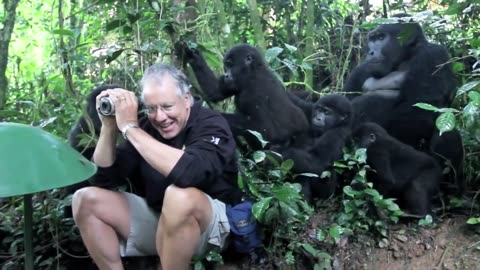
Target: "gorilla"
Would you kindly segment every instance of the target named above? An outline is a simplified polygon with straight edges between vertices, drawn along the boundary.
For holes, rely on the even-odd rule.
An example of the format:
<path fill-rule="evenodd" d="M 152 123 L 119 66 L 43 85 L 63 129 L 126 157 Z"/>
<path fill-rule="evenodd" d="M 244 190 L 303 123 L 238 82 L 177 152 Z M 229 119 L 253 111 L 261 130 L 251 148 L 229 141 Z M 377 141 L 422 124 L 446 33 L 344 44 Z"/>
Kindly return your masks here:
<path fill-rule="evenodd" d="M 436 113 L 418 108 L 412 105 L 423 102 L 439 107 L 449 106 L 455 93 L 455 82 L 452 69 L 448 63 L 449 57 L 447 50 L 442 46 L 428 42 L 421 27 L 418 23 L 396 23 L 381 25 L 368 34 L 368 53 L 364 61 L 360 65 L 353 69 L 345 85 L 344 89 L 352 99 L 352 104 L 357 117 L 356 123 L 371 121 L 380 124 L 387 130 L 389 134 L 403 142 L 418 148 L 421 143 L 430 139 L 435 130 L 435 123 Z M 395 17 L 405 17 L 407 14 L 400 14 Z"/>
<path fill-rule="evenodd" d="M 247 130 L 255 130 L 262 134 L 263 138 L 267 140 L 272 144 L 280 144 L 287 143 L 298 135 L 303 134 L 308 128 L 308 123 L 306 117 L 300 108 L 294 105 L 288 97 L 284 87 L 271 70 L 258 50 L 250 45 L 246 44 L 240 44 L 233 47 L 226 53 L 223 60 L 224 68 L 224 74 L 217 78 L 207 64 L 201 53 L 196 49 L 190 49 L 185 45 L 179 44 L 176 52 L 181 51 L 192 68 L 196 78 L 207 101 L 216 102 L 221 101 L 234 95 L 235 113 L 223 113 L 229 124 L 235 136 L 249 137 Z M 257 150 L 256 139 L 247 140 Z"/>
<path fill-rule="evenodd" d="M 391 136 L 380 125 L 370 122 L 366 122 L 359 125 L 353 132 L 352 137 L 357 147 L 367 149 L 367 164 L 373 169 L 367 173 L 367 179 L 372 181 L 375 189 L 381 194 L 387 197 L 397 198 L 399 203 L 400 207 L 409 210 L 412 214 L 425 215 L 431 213 L 432 209 L 431 203 L 433 197 L 438 191 L 440 180 L 442 176 L 442 172 L 435 159 L 423 152 L 419 151 L 408 145 L 403 143 Z"/>
<path fill-rule="evenodd" d="M 313 198 L 327 198 L 333 194 L 337 186 L 337 178 L 333 169 L 333 164 L 342 157 L 343 149 L 350 137 L 353 117 L 353 111 L 349 100 L 344 96 L 337 94 L 332 94 L 320 98 L 316 103 L 306 102 L 295 96 L 290 95 L 297 105 L 301 107 L 309 117 L 310 121 L 310 129 L 306 140 L 299 142 L 292 146 L 275 146 L 271 149 L 281 154 L 284 159 L 292 159 L 294 162 L 294 173 L 315 173 L 318 177 L 297 176 L 296 180 L 302 184 L 302 191 L 308 202 Z M 330 169 L 330 177 L 322 177 L 322 173 Z"/>

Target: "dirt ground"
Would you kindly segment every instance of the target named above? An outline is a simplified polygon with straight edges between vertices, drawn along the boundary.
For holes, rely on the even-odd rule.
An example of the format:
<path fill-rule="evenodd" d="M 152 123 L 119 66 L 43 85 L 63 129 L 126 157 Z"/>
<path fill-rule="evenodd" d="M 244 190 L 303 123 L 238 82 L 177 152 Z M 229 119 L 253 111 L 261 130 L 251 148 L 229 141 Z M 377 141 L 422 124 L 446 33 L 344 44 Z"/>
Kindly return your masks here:
<path fill-rule="evenodd" d="M 412 227 L 405 225 L 396 226 L 389 234 L 389 239 L 382 243 L 386 245 L 381 249 L 379 243 L 375 244 L 368 241 L 361 243 L 346 243 L 338 247 L 334 257 L 334 269 L 390 269 L 388 270 L 406 269 L 480 269 L 480 236 L 469 230 L 466 224 L 467 217 L 451 217 L 443 220 L 436 228 L 430 229 L 419 228 L 418 226 Z"/>
<path fill-rule="evenodd" d="M 364 239 L 351 240 L 347 238 L 342 238 L 330 252 L 333 256 L 333 269 L 337 270 L 364 269 L 394 270 L 423 269 L 480 269 L 480 235 L 469 229 L 466 223 L 467 216 L 445 217 L 432 228 L 423 228 L 411 223 L 404 223 L 393 227 L 389 233 L 389 238 L 382 241 L 374 242 L 372 238 L 364 237 Z M 255 267 L 251 265 L 243 267 L 237 264 L 216 265 L 215 269 L 220 270 L 253 269 L 312 269 L 311 266 L 278 266 L 274 268 L 270 266 Z M 309 227 L 313 230 L 317 225 L 319 216 L 312 216 Z"/>

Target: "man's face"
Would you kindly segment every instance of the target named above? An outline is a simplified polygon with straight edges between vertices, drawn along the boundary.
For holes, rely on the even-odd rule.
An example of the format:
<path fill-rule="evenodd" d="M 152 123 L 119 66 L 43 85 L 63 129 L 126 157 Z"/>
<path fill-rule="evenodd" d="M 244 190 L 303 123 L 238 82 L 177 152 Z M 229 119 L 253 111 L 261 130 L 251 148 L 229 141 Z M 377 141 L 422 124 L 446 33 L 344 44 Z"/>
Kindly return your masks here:
<path fill-rule="evenodd" d="M 161 135 L 164 139 L 171 139 L 177 136 L 186 125 L 190 112 L 190 94 L 188 93 L 182 97 L 177 94 L 177 85 L 175 80 L 168 75 L 165 75 L 160 82 L 155 79 L 151 79 L 145 82 L 143 89 L 144 104 L 147 110 L 147 114 L 150 121 L 154 127 Z"/>

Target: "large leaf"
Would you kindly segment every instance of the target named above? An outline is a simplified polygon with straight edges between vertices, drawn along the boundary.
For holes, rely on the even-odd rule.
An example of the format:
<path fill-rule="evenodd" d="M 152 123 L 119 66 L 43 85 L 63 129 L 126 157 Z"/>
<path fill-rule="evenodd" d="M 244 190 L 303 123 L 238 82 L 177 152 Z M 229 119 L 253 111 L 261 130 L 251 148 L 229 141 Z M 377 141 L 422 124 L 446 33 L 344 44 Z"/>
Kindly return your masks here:
<path fill-rule="evenodd" d="M 66 29 L 56 29 L 52 31 L 53 34 L 69 36 L 73 37 L 74 36 L 74 32 L 70 30 Z"/>
<path fill-rule="evenodd" d="M 475 91 L 471 91 L 468 93 L 468 97 L 469 97 L 471 101 L 478 103 L 480 103 L 480 93 Z"/>
<path fill-rule="evenodd" d="M 440 109 L 430 104 L 426 103 L 417 103 L 413 105 L 415 106 L 425 110 L 432 111 L 437 111 Z"/>
<path fill-rule="evenodd" d="M 270 205 L 270 203 L 273 198 L 271 197 L 266 197 L 255 203 L 254 204 L 252 210 L 252 212 L 256 219 L 260 221 L 261 223 L 264 219 L 264 216 Z"/>
<path fill-rule="evenodd" d="M 456 94 L 456 96 L 459 96 L 473 89 L 479 85 L 480 83 L 480 81 L 471 81 L 461 86 L 458 90 Z"/>
<path fill-rule="evenodd" d="M 253 130 L 247 129 L 248 132 L 255 136 L 262 145 L 262 148 L 265 147 L 265 145 L 269 142 L 264 140 L 262 134 L 258 132 Z"/>
<path fill-rule="evenodd" d="M 128 21 L 117 19 L 115 19 L 107 23 L 106 28 L 107 32 L 115 29 L 125 25 L 127 22 Z"/>
<path fill-rule="evenodd" d="M 266 155 L 264 151 L 255 151 L 253 154 L 253 158 L 255 162 L 256 163 L 257 163 L 261 162 L 265 160 Z"/>
<path fill-rule="evenodd" d="M 283 49 L 279 47 L 271 47 L 273 48 L 269 48 L 265 53 L 265 58 L 267 62 L 267 63 L 271 63 L 273 60 L 273 59 L 277 58 L 279 54 L 283 51 Z"/>
<path fill-rule="evenodd" d="M 107 56 L 106 63 L 108 64 L 115 60 L 117 58 L 123 53 L 124 49 L 119 49 L 121 50 L 114 51 L 114 52 L 110 54 L 112 55 Z"/>
<path fill-rule="evenodd" d="M 439 130 L 440 131 L 440 135 L 446 132 L 450 131 L 454 129 L 456 125 L 456 121 L 455 116 L 454 114 L 450 112 L 445 112 L 447 113 L 442 113 L 436 120 L 436 126 Z"/>

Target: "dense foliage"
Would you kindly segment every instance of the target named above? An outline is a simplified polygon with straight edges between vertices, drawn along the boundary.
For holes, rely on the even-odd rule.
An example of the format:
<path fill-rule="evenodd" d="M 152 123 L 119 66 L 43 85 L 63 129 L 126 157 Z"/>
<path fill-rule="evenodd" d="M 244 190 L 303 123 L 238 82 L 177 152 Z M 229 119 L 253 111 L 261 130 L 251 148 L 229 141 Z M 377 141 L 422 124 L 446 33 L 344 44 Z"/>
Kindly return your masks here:
<path fill-rule="evenodd" d="M 39 126 L 63 139 L 82 112 L 84 98 L 95 84 L 116 83 L 134 91 L 139 91 L 139 78 L 146 67 L 156 62 L 167 62 L 183 68 L 194 79 L 187 65 L 175 57 L 175 43 L 182 41 L 201 50 L 211 67 L 221 73 L 223 52 L 238 42 L 247 42 L 262 49 L 270 66 L 289 89 L 307 89 L 314 94 L 339 92 L 350 69 L 360 61 L 366 31 L 385 21 L 377 18 L 407 11 L 423 25 L 430 40 L 448 46 L 459 87 L 453 108 L 438 108 L 420 103 L 421 108 L 442 112 L 436 123 L 440 133 L 456 127 L 461 130 L 466 150 L 465 174 L 467 186 L 465 200 L 450 196 L 446 206 L 456 207 L 468 204 L 471 210 L 469 224 L 480 226 L 478 206 L 471 207 L 480 186 L 480 116 L 480 0 L 469 0 L 460 2 L 448 0 L 436 1 L 367 1 L 323 0 L 272 1 L 250 0 L 124 1 L 108 0 L 86 1 L 69 0 L 47 1 L 23 1 L 3 0 L 0 9 L 0 59 L 8 59 L 8 66 L 0 65 L 0 121 L 18 122 Z M 298 264 L 298 258 L 306 256 L 317 269 L 328 269 L 332 263 L 327 247 L 336 243 L 343 235 L 370 234 L 381 239 L 385 236 L 389 223 L 397 221 L 401 212 L 392 200 L 384 198 L 371 188 L 359 192 L 346 185 L 342 198 L 317 203 L 316 213 L 329 206 L 338 208 L 328 226 L 319 227 L 312 242 L 304 241 L 298 237 L 314 210 L 299 196 L 299 186 L 283 181 L 294 176 L 290 172 L 292 165 L 288 160 L 267 171 L 259 165 L 275 154 L 268 151 L 258 151 L 242 155 L 243 174 L 238 182 L 257 200 L 253 213 L 263 225 L 270 255 L 278 259 L 277 264 Z M 88 257 L 71 219 L 62 219 L 62 208 L 71 198 L 61 198 L 59 190 L 34 195 L 35 269 L 52 269 Z M 3 269 L 20 269 L 23 258 L 23 207 L 19 197 L 0 199 L 0 263 Z M 337 164 L 338 171 L 351 171 L 353 183 L 369 185 L 365 175 L 364 152 L 345 153 L 344 160 Z M 233 104 L 226 102 L 218 105 L 221 109 L 232 110 Z M 420 222 L 428 225 L 432 221 L 428 217 Z M 373 216 L 370 205 L 378 209 Z M 10 37 L 8 25 L 14 26 Z"/>

